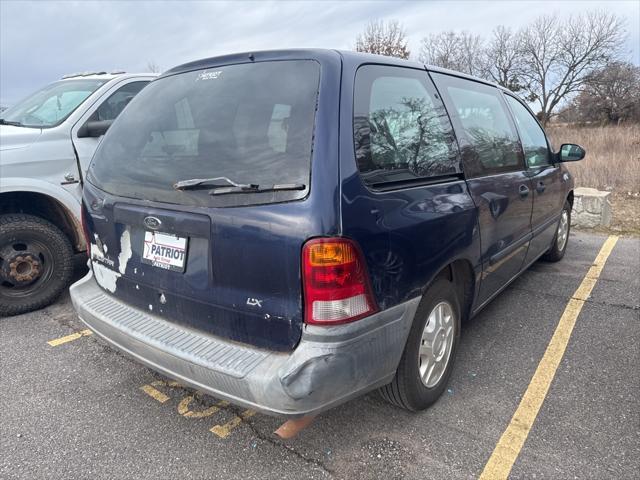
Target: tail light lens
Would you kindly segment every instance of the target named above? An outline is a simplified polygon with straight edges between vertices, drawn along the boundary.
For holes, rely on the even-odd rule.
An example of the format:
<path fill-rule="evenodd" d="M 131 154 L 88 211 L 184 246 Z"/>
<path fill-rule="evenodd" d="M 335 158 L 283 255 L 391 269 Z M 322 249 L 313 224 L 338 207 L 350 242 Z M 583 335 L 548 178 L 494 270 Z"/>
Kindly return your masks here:
<path fill-rule="evenodd" d="M 353 321 L 374 313 L 377 309 L 372 293 L 367 270 L 361 251 L 352 240 L 341 238 L 318 238 L 308 241 L 303 248 L 303 266 L 304 312 L 306 323 L 328 325 L 345 323 Z"/>

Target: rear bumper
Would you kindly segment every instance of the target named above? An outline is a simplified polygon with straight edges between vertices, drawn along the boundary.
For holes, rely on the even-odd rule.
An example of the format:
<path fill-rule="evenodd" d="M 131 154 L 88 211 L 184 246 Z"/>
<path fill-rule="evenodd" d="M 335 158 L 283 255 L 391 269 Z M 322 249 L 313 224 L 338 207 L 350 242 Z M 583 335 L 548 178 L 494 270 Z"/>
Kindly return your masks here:
<path fill-rule="evenodd" d="M 91 273 L 70 287 L 72 301 L 81 320 L 92 330 L 111 344 L 151 368 L 184 384 L 235 404 L 277 416 L 296 417 L 316 414 L 389 382 L 393 377 L 403 350 L 419 299 L 414 299 L 351 324 L 329 327 L 305 326 L 301 341 L 294 351 L 286 353 L 268 351 L 229 341 L 174 324 L 140 309 L 131 307 L 99 288 Z"/>

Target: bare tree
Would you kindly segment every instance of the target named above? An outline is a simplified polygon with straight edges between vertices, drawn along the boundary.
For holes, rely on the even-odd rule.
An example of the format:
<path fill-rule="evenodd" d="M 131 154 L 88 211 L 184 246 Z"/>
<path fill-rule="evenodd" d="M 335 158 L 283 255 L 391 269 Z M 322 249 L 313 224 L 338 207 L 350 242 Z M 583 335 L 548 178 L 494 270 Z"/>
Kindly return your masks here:
<path fill-rule="evenodd" d="M 436 34 L 431 34 L 427 37 L 423 37 L 419 59 L 421 62 L 454 70 L 458 70 L 460 67 L 458 54 L 459 50 L 459 42 L 458 35 L 453 31 L 446 31 Z"/>
<path fill-rule="evenodd" d="M 591 72 L 604 66 L 615 57 L 625 37 L 624 21 L 615 15 L 596 11 L 583 15 L 573 16 L 561 22 L 556 16 L 541 16 L 520 33 L 522 75 L 529 100 L 539 105 L 539 118 L 545 125 L 554 114 L 559 104 L 578 92 Z"/>
<path fill-rule="evenodd" d="M 611 62 L 607 66 L 592 73 L 585 81 L 584 87 L 568 108 L 563 111 L 565 120 L 570 121 L 609 123 L 618 123 L 626 121 L 640 121 L 640 68 L 628 62 Z"/>
<path fill-rule="evenodd" d="M 462 71 L 471 75 L 478 75 L 481 73 L 484 63 L 484 48 L 483 41 L 479 35 L 474 35 L 464 31 L 459 35 L 460 47 L 461 47 L 460 56 L 461 62 L 465 70 Z"/>
<path fill-rule="evenodd" d="M 152 60 L 147 61 L 146 69 L 147 71 L 153 73 L 160 73 L 161 71 L 161 67 Z"/>
<path fill-rule="evenodd" d="M 513 32 L 510 28 L 500 25 L 493 30 L 491 39 L 488 43 L 485 50 L 483 74 L 485 78 L 513 91 L 517 91 L 522 88 L 521 79 L 522 72 L 521 67 L 521 50 L 519 42 L 519 36 Z"/>
<path fill-rule="evenodd" d="M 373 20 L 368 23 L 364 32 L 357 36 L 355 50 L 361 52 L 365 52 L 395 57 L 405 58 L 409 58 L 410 53 L 405 32 L 401 24 L 395 20 L 388 21 L 387 23 L 381 20 Z"/>
<path fill-rule="evenodd" d="M 437 34 L 432 34 L 422 39 L 421 51 L 419 57 L 420 61 L 433 65 L 463 72 L 472 75 L 478 75 L 482 72 L 484 63 L 483 56 L 483 42 L 479 35 L 474 35 L 465 31 L 458 33 L 454 31 L 445 31 Z"/>

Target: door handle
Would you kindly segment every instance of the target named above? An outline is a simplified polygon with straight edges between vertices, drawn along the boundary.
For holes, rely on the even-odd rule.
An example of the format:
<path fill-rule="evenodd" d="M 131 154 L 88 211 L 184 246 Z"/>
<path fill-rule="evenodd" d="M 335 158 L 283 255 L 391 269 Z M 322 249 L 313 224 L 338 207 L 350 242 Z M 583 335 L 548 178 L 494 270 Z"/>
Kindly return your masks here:
<path fill-rule="evenodd" d="M 519 194 L 521 198 L 525 198 L 527 197 L 529 193 L 529 189 L 526 185 L 522 184 L 519 188 Z"/>
<path fill-rule="evenodd" d="M 542 193 L 543 193 L 546 187 L 543 181 L 539 181 L 536 187 L 536 191 L 541 194 Z"/>

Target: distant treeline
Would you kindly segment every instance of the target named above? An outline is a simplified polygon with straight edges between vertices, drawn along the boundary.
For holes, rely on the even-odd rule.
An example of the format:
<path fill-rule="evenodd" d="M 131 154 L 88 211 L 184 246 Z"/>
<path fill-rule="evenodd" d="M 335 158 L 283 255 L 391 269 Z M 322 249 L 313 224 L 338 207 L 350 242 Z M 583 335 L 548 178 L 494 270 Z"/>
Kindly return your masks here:
<path fill-rule="evenodd" d="M 623 59 L 628 52 L 621 51 L 627 37 L 624 19 L 601 11 L 561 18 L 553 15 L 540 16 L 519 30 L 500 25 L 494 28 L 490 37 L 486 38 L 464 31 L 446 31 L 429 34 L 422 39 L 417 58 L 421 62 L 462 72 L 489 80 L 516 92 L 532 105 L 542 123 L 546 124 L 557 115 L 562 121 L 594 123 L 640 122 L 640 67 Z M 405 58 L 411 57 L 405 30 L 397 20 L 385 21 L 371 21 L 356 39 L 355 50 Z"/>

